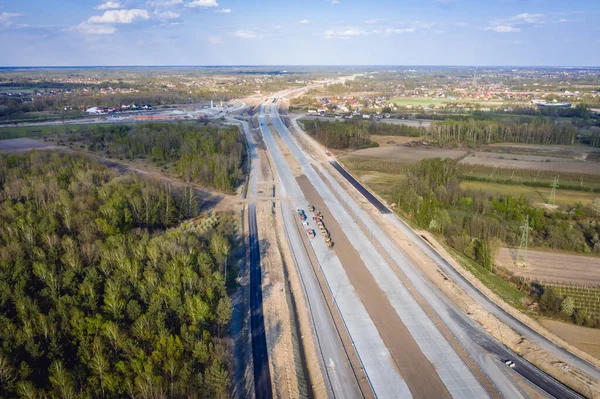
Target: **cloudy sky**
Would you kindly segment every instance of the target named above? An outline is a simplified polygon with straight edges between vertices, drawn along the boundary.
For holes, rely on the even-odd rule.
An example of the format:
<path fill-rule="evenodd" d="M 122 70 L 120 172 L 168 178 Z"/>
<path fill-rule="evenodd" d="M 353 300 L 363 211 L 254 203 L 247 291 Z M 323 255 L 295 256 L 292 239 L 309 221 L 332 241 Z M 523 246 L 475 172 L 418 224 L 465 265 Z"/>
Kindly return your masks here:
<path fill-rule="evenodd" d="M 255 0 L 0 0 L 0 66 L 119 65 L 369 65 L 600 65 L 600 0 Z"/>

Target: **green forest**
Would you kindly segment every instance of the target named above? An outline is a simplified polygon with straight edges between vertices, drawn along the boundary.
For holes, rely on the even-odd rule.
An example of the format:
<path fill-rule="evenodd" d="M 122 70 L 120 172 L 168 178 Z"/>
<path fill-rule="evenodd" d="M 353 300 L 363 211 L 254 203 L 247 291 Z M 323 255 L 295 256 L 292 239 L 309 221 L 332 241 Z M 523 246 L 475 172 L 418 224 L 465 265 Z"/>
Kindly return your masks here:
<path fill-rule="evenodd" d="M 312 121 L 300 121 L 303 125 L 303 129 L 326 147 L 333 149 L 358 149 L 378 146 L 379 145 L 371 140 L 369 131 L 361 126 L 337 121 L 333 122 L 321 121 L 316 119 Z"/>
<path fill-rule="evenodd" d="M 231 309 L 223 277 L 232 248 L 237 244 L 230 224 L 213 219 L 210 223 L 195 224 L 181 221 L 198 213 L 198 205 L 192 192 L 175 193 L 167 186 L 130 175 L 122 176 L 81 156 L 47 152 L 32 152 L 26 155 L 0 156 L 0 368 L 0 397 L 107 398 L 228 398 L 229 377 L 227 347 L 223 338 L 231 316 Z"/>
<path fill-rule="evenodd" d="M 600 214 L 600 203 L 589 206 L 578 205 L 562 210 L 549 210 L 533 207 L 525 197 L 501 196 L 492 196 L 482 191 L 469 191 L 461 189 L 462 171 L 456 160 L 435 158 L 424 160 L 408 168 L 405 179 L 400 179 L 395 187 L 392 199 L 399 207 L 401 212 L 420 227 L 442 235 L 450 246 L 485 268 L 493 270 L 495 249 L 502 243 L 509 246 L 519 246 L 523 222 L 528 216 L 531 229 L 529 233 L 530 246 L 535 247 L 592 254 L 600 254 L 600 225 L 598 221 Z M 576 309 L 572 314 L 579 324 L 590 325 L 600 328 L 600 318 L 592 320 L 591 316 L 577 313 Z M 534 289 L 520 281 L 520 288 L 526 291 Z"/>
<path fill-rule="evenodd" d="M 185 181 L 217 189 L 224 192 L 233 192 L 244 177 L 246 153 L 244 139 L 238 127 L 218 126 L 210 125 L 206 126 L 193 122 L 188 123 L 152 123 L 137 125 L 122 125 L 94 126 L 81 138 L 88 143 L 88 149 L 92 151 L 105 151 L 108 156 L 123 157 L 132 160 L 142 157 L 150 159 L 159 166 L 172 165 L 175 173 Z"/>
<path fill-rule="evenodd" d="M 345 149 L 349 148 L 356 149 L 376 146 L 378 145 L 370 140 L 370 135 L 386 135 L 395 136 L 418 137 L 427 135 L 427 130 L 423 127 L 415 127 L 404 125 L 371 121 L 367 121 L 348 119 L 343 122 L 339 121 L 321 121 L 316 119 L 312 121 L 308 120 L 300 120 L 305 131 L 327 147 L 337 149 Z"/>
<path fill-rule="evenodd" d="M 471 147 L 488 144 L 497 143 L 550 144 L 560 144 L 569 145 L 574 144 L 579 130 L 570 123 L 562 122 L 554 122 L 546 118 L 536 118 L 526 122 L 511 118 L 493 121 L 488 120 L 484 121 L 477 120 L 463 121 L 447 121 L 433 123 L 429 131 L 432 138 L 437 141 L 439 145 L 444 146 L 465 145 Z"/>

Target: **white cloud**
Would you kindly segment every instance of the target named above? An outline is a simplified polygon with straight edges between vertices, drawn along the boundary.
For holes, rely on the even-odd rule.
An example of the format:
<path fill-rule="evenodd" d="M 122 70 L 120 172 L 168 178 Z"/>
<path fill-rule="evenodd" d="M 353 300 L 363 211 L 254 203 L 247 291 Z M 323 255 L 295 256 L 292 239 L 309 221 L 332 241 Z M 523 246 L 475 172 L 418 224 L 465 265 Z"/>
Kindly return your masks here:
<path fill-rule="evenodd" d="M 223 9 L 215 10 L 215 12 L 219 13 L 223 13 L 228 14 L 232 12 L 232 10 L 228 8 L 221 8 Z"/>
<path fill-rule="evenodd" d="M 20 17 L 23 15 L 16 13 L 12 13 L 2 12 L 0 15 L 0 29 L 5 29 L 9 28 L 12 24 L 13 22 L 11 21 L 15 18 Z"/>
<path fill-rule="evenodd" d="M 149 0 L 145 2 L 147 6 L 155 8 L 166 8 L 181 4 L 183 3 L 183 0 Z"/>
<path fill-rule="evenodd" d="M 355 28 L 347 28 L 343 29 L 339 29 L 327 30 L 325 33 L 325 37 L 328 39 L 341 39 L 346 40 L 352 37 L 361 36 L 359 35 L 365 34 L 365 32 Z"/>
<path fill-rule="evenodd" d="M 327 0 L 328 2 L 334 5 L 337 4 L 341 3 L 340 2 L 339 0 Z"/>
<path fill-rule="evenodd" d="M 149 6 L 159 8 L 166 7 L 170 7 L 176 5 L 182 4 L 184 0 L 150 0 L 145 3 Z"/>
<path fill-rule="evenodd" d="M 217 1 L 215 0 L 195 0 L 188 3 L 184 6 L 190 8 L 192 8 L 203 7 L 201 8 L 214 7 L 218 7 L 219 5 Z"/>
<path fill-rule="evenodd" d="M 88 19 L 87 23 L 92 24 L 128 24 L 132 22 L 137 19 L 149 19 L 149 15 L 147 11 L 142 9 L 130 9 L 128 10 L 111 10 L 107 11 L 101 16 L 94 16 Z"/>
<path fill-rule="evenodd" d="M 208 40 L 211 44 L 218 44 L 222 43 L 222 41 L 220 37 L 218 36 L 210 36 L 209 35 Z"/>
<path fill-rule="evenodd" d="M 119 1 L 115 1 L 107 0 L 101 4 L 94 9 L 101 10 L 119 9 L 123 7 L 123 6 Z"/>
<path fill-rule="evenodd" d="M 497 25 L 499 26 L 495 26 L 486 28 L 486 30 L 501 33 L 511 33 L 520 32 L 520 28 L 513 27 L 508 25 Z"/>
<path fill-rule="evenodd" d="M 300 20 L 299 23 L 305 25 L 310 24 L 310 20 L 306 19 L 302 19 L 304 20 Z"/>
<path fill-rule="evenodd" d="M 377 24 L 388 21 L 390 20 L 387 18 L 376 18 L 374 19 L 370 19 L 363 21 L 367 24 Z"/>
<path fill-rule="evenodd" d="M 116 29 L 113 25 L 99 25 L 91 24 L 84 22 L 74 28 L 75 29 L 86 35 L 107 35 L 115 33 Z"/>
<path fill-rule="evenodd" d="M 390 34 L 398 34 L 409 33 L 413 33 L 417 30 L 414 28 L 389 28 L 385 30 L 385 33 L 389 35 Z"/>
<path fill-rule="evenodd" d="M 516 23 L 521 23 L 532 24 L 543 23 L 545 16 L 544 14 L 540 14 L 522 13 L 517 15 L 510 18 L 509 21 Z"/>
<path fill-rule="evenodd" d="M 244 39 L 260 39 L 262 36 L 255 32 L 251 30 L 237 30 L 232 34 L 236 37 Z"/>
<path fill-rule="evenodd" d="M 153 16 L 153 18 L 158 20 L 163 21 L 180 18 L 180 14 L 170 11 L 154 11 Z"/>

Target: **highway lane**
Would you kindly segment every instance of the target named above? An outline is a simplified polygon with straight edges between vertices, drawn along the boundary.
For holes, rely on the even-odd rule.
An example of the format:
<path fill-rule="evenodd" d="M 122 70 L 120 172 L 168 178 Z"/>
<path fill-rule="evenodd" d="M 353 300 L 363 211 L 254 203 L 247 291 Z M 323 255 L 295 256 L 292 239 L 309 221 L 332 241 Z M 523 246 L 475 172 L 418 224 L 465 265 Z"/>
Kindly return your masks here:
<path fill-rule="evenodd" d="M 260 252 L 258 238 L 258 231 L 256 219 L 256 206 L 255 202 L 250 202 L 248 207 L 249 227 L 250 257 L 250 287 L 251 293 L 250 297 L 252 346 L 255 389 L 256 398 L 272 398 L 272 389 L 265 330 L 262 308 L 262 280 L 260 260 Z"/>
<path fill-rule="evenodd" d="M 329 397 L 345 398 L 352 399 L 362 397 L 356 378 L 352 370 L 347 356 L 327 305 L 323 296 L 319 294 L 321 290 L 300 236 L 297 228 L 295 228 L 294 216 L 288 202 L 281 202 L 285 231 L 289 242 L 295 243 L 290 248 L 297 268 L 301 270 L 299 274 L 312 322 L 311 328 L 313 329 L 316 340 L 315 344 L 321 354 L 320 365 L 326 376 L 328 384 L 326 387 Z M 259 161 L 255 143 L 247 121 L 233 121 L 241 124 L 249 147 L 249 155 L 251 162 L 251 175 L 248 192 L 252 198 L 256 196 L 257 178 L 259 171 Z"/>
<path fill-rule="evenodd" d="M 369 241 L 369 239 L 356 224 L 353 219 L 354 215 L 348 213 L 314 170 L 309 156 L 304 153 L 291 137 L 290 133 L 276 114 L 276 108 L 273 104 L 271 108 L 272 121 L 283 140 L 300 165 L 304 173 L 315 187 L 328 206 L 337 220 L 342 225 L 347 236 L 359 253 L 365 264 L 379 285 L 386 293 L 388 299 L 429 361 L 434 365 L 439 376 L 454 397 L 487 397 L 487 394 L 454 350 L 418 304 L 390 267 L 387 262 Z M 507 397 L 520 397 L 519 391 L 502 375 L 502 386 Z"/>
<path fill-rule="evenodd" d="M 454 334 L 469 353 L 503 393 L 508 397 L 514 397 L 510 394 L 511 386 L 496 368 L 505 366 L 499 360 L 511 359 L 517 364 L 516 371 L 543 390 L 558 398 L 576 398 L 580 396 L 576 393 L 539 369 L 515 354 L 484 331 L 459 309 L 455 306 L 451 305 L 439 290 L 417 270 L 416 266 L 405 257 L 392 241 L 388 235 L 375 224 L 366 211 L 362 210 L 359 204 L 350 199 L 348 204 L 364 226 L 369 226 L 373 237 L 387 251 L 389 255 Z M 321 167 L 321 172 L 326 176 L 339 195 L 347 195 L 344 190 L 326 170 Z M 362 189 L 358 192 L 371 194 L 355 180 L 353 186 L 359 185 Z M 383 217 L 397 218 L 391 212 L 385 212 Z M 410 232 L 416 236 L 408 226 L 404 225 L 406 233 Z M 485 352 L 495 354 L 495 359 L 488 357 Z M 342 175 L 348 179 L 347 173 Z M 417 236 L 417 240 L 424 241 Z M 428 245 L 429 252 L 433 252 Z"/>
<path fill-rule="evenodd" d="M 334 296 L 336 305 L 344 318 L 345 325 L 376 396 L 382 398 L 411 397 L 408 387 L 397 371 L 389 353 L 377 331 L 375 326 L 353 288 L 336 254 L 328 249 L 323 238 L 319 236 L 311 241 L 311 247 L 318 260 L 329 288 Z M 308 204 L 271 132 L 264 115 L 264 104 L 260 107 L 259 120 L 265 143 L 277 172 L 280 184 L 285 194 L 293 204 L 295 208 L 307 209 Z M 302 269 L 298 269 L 304 279 L 312 278 L 310 274 L 305 274 Z M 309 221 L 314 214 L 307 211 Z M 332 368 L 327 368 L 328 373 L 333 369 L 337 369 L 337 364 Z M 346 397 L 343 393 L 335 396 Z M 290 245 L 296 244 L 291 240 Z M 309 296 L 316 294 L 312 292 Z"/>

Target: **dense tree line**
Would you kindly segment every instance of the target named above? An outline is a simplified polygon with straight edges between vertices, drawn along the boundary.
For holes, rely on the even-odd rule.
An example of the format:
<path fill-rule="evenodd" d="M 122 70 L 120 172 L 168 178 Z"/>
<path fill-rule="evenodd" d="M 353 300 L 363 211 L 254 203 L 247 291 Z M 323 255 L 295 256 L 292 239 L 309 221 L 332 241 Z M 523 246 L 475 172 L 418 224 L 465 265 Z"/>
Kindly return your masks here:
<path fill-rule="evenodd" d="M 133 176 L 121 176 L 82 157 L 41 152 L 33 152 L 23 156 L 7 156 L 0 158 L 0 351 L 0 397 L 113 398 L 226 398 L 229 384 L 225 346 L 221 337 L 232 314 L 226 291 L 221 267 L 227 263 L 232 237 L 218 222 L 202 226 L 186 224 L 166 230 L 188 216 L 189 199 L 176 197 L 169 189 Z"/>
<path fill-rule="evenodd" d="M 370 135 L 387 135 L 413 137 L 419 137 L 424 136 L 428 133 L 424 127 L 418 127 L 389 123 L 348 119 L 343 122 L 337 121 L 333 122 L 327 121 L 322 121 L 317 119 L 313 121 L 306 120 L 302 121 L 306 132 L 314 137 L 328 147 L 337 149 L 354 148 L 362 148 L 376 146 L 376 144 L 370 140 Z"/>
<path fill-rule="evenodd" d="M 433 123 L 430 129 L 431 137 L 442 145 L 462 145 L 473 146 L 497 143 L 552 144 L 564 144 L 569 145 L 574 143 L 578 132 L 577 128 L 568 123 L 556 123 L 547 119 L 537 118 L 524 123 L 511 119 L 499 121 L 448 121 Z"/>
<path fill-rule="evenodd" d="M 371 141 L 369 130 L 362 125 L 347 123 L 338 121 L 332 122 L 326 122 L 316 119 L 312 121 L 302 121 L 304 129 L 309 135 L 314 137 L 322 144 L 329 148 L 336 149 L 358 149 L 360 148 L 375 147 L 379 145 L 375 142 Z"/>
<path fill-rule="evenodd" d="M 187 182 L 191 182 L 229 192 L 233 191 L 244 176 L 244 165 L 246 154 L 244 140 L 238 127 L 210 126 L 203 126 L 197 123 L 151 123 L 131 126 L 126 125 L 100 126 L 94 127 L 85 139 L 90 141 L 89 149 L 96 151 L 108 150 L 109 155 L 126 157 L 132 159 L 146 155 L 159 164 L 173 163 L 179 176 Z"/>

